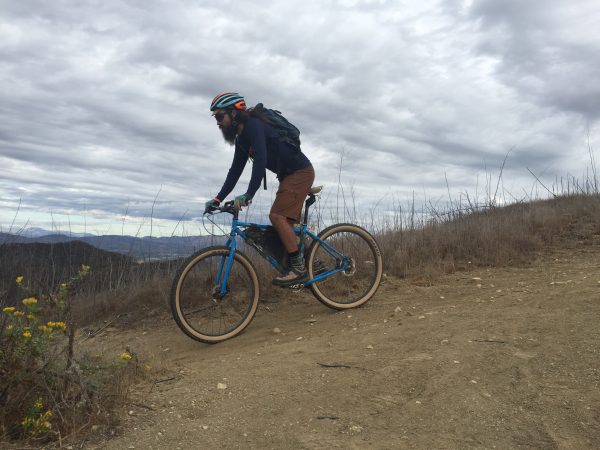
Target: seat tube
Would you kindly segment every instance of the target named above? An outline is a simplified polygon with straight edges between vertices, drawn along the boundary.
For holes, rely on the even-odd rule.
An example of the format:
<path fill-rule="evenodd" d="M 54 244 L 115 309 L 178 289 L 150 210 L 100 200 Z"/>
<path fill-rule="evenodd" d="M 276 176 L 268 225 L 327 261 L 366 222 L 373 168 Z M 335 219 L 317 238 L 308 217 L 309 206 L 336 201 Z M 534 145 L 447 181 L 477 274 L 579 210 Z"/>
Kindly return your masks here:
<path fill-rule="evenodd" d="M 294 232 L 296 241 L 298 246 L 298 248 L 302 253 L 304 249 L 305 231 L 306 225 L 300 223 L 298 227 L 293 227 L 292 230 Z"/>

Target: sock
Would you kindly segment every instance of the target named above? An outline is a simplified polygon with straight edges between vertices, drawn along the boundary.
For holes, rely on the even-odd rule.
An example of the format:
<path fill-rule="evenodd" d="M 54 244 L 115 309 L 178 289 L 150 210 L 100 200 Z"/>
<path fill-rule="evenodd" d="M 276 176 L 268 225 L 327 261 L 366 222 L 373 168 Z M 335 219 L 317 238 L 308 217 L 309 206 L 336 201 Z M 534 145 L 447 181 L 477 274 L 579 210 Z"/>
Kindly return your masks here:
<path fill-rule="evenodd" d="M 298 251 L 295 252 L 291 253 L 290 252 L 289 257 L 290 265 L 293 270 L 300 272 L 304 272 L 305 270 L 305 264 L 303 255 Z"/>

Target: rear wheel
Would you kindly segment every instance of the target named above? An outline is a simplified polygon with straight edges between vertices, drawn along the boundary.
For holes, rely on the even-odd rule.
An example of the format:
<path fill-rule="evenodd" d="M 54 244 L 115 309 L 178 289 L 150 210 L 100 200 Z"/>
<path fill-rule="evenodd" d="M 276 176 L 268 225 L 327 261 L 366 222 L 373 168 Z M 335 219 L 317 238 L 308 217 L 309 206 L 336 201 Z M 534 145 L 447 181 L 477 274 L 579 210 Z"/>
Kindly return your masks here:
<path fill-rule="evenodd" d="M 357 307 L 365 303 L 374 295 L 378 288 L 382 277 L 382 255 L 379 247 L 373 236 L 361 227 L 351 224 L 336 224 L 325 229 L 318 235 L 321 240 L 314 240 L 309 249 L 307 261 L 308 272 L 311 279 L 320 274 L 343 267 L 344 263 L 344 257 L 348 258 L 345 269 L 320 281 L 311 284 L 310 288 L 314 296 L 321 302 L 327 306 L 336 309 L 347 309 Z M 333 247 L 334 251 L 327 247 Z"/>
<path fill-rule="evenodd" d="M 252 320 L 257 310 L 259 301 L 259 283 L 255 269 L 249 259 L 239 251 L 236 252 L 230 269 L 226 292 L 222 294 L 218 280 L 222 280 L 230 251 L 228 247 L 218 246 L 204 249 L 191 256 L 178 270 L 172 286 L 170 300 L 174 320 L 183 332 L 193 339 L 207 343 L 217 343 L 235 336 L 247 327 Z"/>

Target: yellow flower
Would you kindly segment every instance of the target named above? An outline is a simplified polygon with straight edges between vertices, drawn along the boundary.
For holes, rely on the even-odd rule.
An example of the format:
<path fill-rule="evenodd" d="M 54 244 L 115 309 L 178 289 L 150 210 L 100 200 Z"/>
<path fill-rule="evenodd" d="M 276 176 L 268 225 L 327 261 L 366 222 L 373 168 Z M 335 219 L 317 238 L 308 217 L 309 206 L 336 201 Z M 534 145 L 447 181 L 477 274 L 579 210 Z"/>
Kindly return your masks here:
<path fill-rule="evenodd" d="M 90 266 L 88 265 L 82 265 L 81 269 L 84 274 L 87 274 L 89 272 L 90 268 Z"/>
<path fill-rule="evenodd" d="M 13 330 L 13 325 L 7 325 L 6 330 L 9 331 L 9 332 Z"/>
<path fill-rule="evenodd" d="M 120 359 L 127 361 L 132 359 L 132 357 L 129 353 L 125 352 L 120 355 L 119 356 Z"/>
<path fill-rule="evenodd" d="M 35 319 L 34 315 L 30 314 L 29 314 L 26 316 L 28 320 L 33 320 Z"/>
<path fill-rule="evenodd" d="M 39 397 L 36 401 L 34 405 L 34 408 L 38 410 L 41 410 L 43 406 L 43 403 L 41 397 Z"/>
<path fill-rule="evenodd" d="M 23 304 L 28 306 L 31 305 L 37 304 L 37 299 L 34 297 L 30 297 L 23 300 L 22 301 Z"/>
<path fill-rule="evenodd" d="M 30 332 L 28 331 L 24 331 L 26 332 L 23 332 L 22 336 L 26 338 L 31 338 L 32 336 Z"/>
<path fill-rule="evenodd" d="M 48 321 L 47 326 L 54 329 L 59 329 L 63 331 L 67 330 L 66 329 L 66 324 L 63 322 L 49 322 Z"/>
<path fill-rule="evenodd" d="M 14 316 L 19 317 L 24 316 L 24 312 L 17 310 L 13 312 Z"/>
<path fill-rule="evenodd" d="M 16 279 L 16 283 L 19 284 L 21 284 L 23 280 L 23 276 L 18 276 Z"/>
<path fill-rule="evenodd" d="M 2 309 L 4 310 L 3 311 L 7 313 L 10 313 L 15 311 L 15 307 L 6 307 Z"/>
<path fill-rule="evenodd" d="M 39 331 L 44 332 L 51 331 L 53 330 L 49 329 L 46 325 L 39 325 L 38 328 Z"/>

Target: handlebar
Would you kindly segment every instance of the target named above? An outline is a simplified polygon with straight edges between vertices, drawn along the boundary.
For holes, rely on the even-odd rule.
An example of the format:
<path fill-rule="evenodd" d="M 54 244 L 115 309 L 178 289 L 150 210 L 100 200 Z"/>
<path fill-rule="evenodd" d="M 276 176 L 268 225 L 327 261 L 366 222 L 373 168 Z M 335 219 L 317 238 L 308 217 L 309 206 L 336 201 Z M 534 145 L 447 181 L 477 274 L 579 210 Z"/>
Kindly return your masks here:
<path fill-rule="evenodd" d="M 218 213 L 227 213 L 232 214 L 237 219 L 239 211 L 234 206 L 234 200 L 223 203 L 225 204 L 217 207 L 209 207 L 205 210 L 204 215 L 212 215 Z"/>

